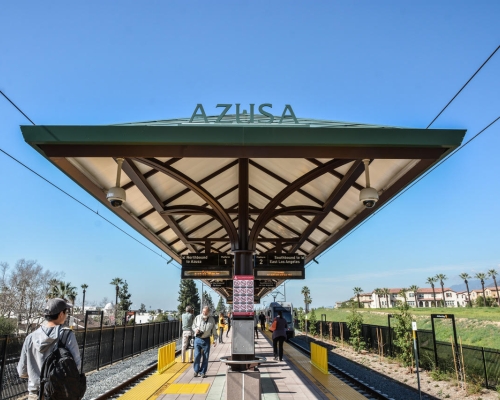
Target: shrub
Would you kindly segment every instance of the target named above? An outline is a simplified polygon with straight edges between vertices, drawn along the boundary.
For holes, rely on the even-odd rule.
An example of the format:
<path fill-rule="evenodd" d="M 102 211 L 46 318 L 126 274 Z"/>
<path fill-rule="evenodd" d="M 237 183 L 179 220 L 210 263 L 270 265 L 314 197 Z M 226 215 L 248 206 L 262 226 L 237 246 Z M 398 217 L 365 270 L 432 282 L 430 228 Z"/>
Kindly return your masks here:
<path fill-rule="evenodd" d="M 359 352 L 364 349 L 366 345 L 363 339 L 362 335 L 362 331 L 363 317 L 361 313 L 357 311 L 358 310 L 353 307 L 348 318 L 347 325 L 349 329 L 350 333 L 350 338 L 349 340 L 355 351 Z"/>
<path fill-rule="evenodd" d="M 316 329 L 317 325 L 317 319 L 314 308 L 313 310 L 312 308 L 311 311 L 309 315 L 309 329 L 311 336 L 315 336 L 317 333 Z"/>
<path fill-rule="evenodd" d="M 394 342 L 399 349 L 399 357 L 404 366 L 408 367 L 409 371 L 411 371 L 413 366 L 413 350 L 412 327 L 413 316 L 409 312 L 409 305 L 406 303 L 402 303 L 398 305 L 399 313 L 394 315 L 394 317 L 398 322 L 394 329 L 396 338 Z"/>

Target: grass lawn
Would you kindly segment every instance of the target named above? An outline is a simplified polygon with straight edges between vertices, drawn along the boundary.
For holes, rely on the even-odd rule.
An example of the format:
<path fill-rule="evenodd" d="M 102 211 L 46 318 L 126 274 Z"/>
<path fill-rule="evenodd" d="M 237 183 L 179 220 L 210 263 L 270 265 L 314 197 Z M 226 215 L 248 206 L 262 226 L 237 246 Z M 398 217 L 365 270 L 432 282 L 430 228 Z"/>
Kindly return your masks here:
<path fill-rule="evenodd" d="M 411 309 L 411 313 L 415 316 L 419 329 L 431 330 L 431 323 L 430 314 L 455 314 L 457 335 L 461 337 L 464 344 L 500 349 L 500 308 L 481 307 L 483 308 L 427 308 Z M 399 312 L 397 308 L 392 308 L 388 309 L 360 309 L 365 324 L 387 326 L 388 322 L 387 314 L 390 313 L 394 314 Z M 350 311 L 349 309 L 329 309 L 319 308 L 315 310 L 318 321 L 322 314 L 326 314 L 326 320 L 330 321 L 343 322 L 347 321 Z M 453 334 L 451 320 L 435 319 L 436 335 L 438 340 L 443 341 L 450 341 L 450 336 Z M 395 320 L 391 320 L 391 325 L 395 323 Z"/>

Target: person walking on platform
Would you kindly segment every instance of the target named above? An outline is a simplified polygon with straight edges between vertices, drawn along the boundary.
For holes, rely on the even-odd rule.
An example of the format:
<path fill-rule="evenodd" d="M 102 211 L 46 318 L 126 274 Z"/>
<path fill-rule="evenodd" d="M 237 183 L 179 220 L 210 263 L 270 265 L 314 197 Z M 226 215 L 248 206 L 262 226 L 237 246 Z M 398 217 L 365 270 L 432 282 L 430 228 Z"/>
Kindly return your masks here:
<path fill-rule="evenodd" d="M 193 307 L 189 305 L 186 308 L 186 312 L 181 316 L 182 324 L 182 342 L 181 359 L 184 364 L 185 360 L 186 353 L 189 349 L 189 354 L 188 358 L 190 362 L 193 362 L 194 357 L 192 348 L 190 348 L 190 344 L 193 337 L 193 333 L 192 328 L 194 317 L 194 312 Z"/>
<path fill-rule="evenodd" d="M 194 350 L 195 348 L 193 371 L 194 369 L 194 378 L 199 375 L 203 378 L 206 376 L 210 351 L 210 337 L 213 336 L 213 344 L 216 348 L 218 338 L 217 331 L 217 325 L 213 317 L 208 314 L 210 314 L 209 307 L 205 306 L 202 311 L 202 314 L 195 317 L 192 327 L 195 335 L 194 344 Z"/>
<path fill-rule="evenodd" d="M 261 330 L 264 331 L 265 331 L 265 324 L 266 318 L 263 312 L 261 311 L 259 316 L 259 320 L 261 325 Z"/>
<path fill-rule="evenodd" d="M 278 315 L 273 321 L 273 325 L 276 321 L 276 328 L 272 334 L 273 344 L 274 360 L 278 360 L 278 356 L 281 362 L 283 358 L 283 342 L 285 341 L 286 337 L 287 321 L 283 318 L 282 311 L 278 311 Z M 279 349 L 278 347 L 279 344 Z"/>
<path fill-rule="evenodd" d="M 229 313 L 227 319 L 227 324 L 226 339 L 228 336 L 229 332 L 231 328 L 232 318 L 232 313 Z"/>
<path fill-rule="evenodd" d="M 224 317 L 223 313 L 221 312 L 219 315 L 219 321 L 218 325 L 219 331 L 219 343 L 224 343 L 223 340 L 223 333 L 225 324 Z"/>

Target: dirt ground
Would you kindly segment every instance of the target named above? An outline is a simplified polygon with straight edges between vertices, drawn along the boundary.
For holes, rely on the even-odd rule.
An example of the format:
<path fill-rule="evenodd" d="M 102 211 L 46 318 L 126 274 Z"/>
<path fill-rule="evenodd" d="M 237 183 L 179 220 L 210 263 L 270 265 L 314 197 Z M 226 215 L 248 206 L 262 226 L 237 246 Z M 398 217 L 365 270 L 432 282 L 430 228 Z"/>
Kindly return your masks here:
<path fill-rule="evenodd" d="M 416 371 L 409 373 L 407 368 L 400 365 L 398 361 L 386 358 L 381 358 L 376 354 L 365 352 L 358 354 L 347 344 L 342 347 L 340 343 L 325 340 L 324 342 L 335 347 L 332 351 L 344 357 L 387 376 L 393 379 L 417 389 L 418 388 Z M 470 385 L 469 390 L 465 390 L 458 385 L 456 379 L 448 381 L 439 380 L 435 380 L 431 377 L 429 372 L 421 370 L 420 375 L 421 388 L 422 392 L 440 399 L 496 400 L 500 399 L 500 393 L 496 391 L 485 389 L 478 386 Z"/>

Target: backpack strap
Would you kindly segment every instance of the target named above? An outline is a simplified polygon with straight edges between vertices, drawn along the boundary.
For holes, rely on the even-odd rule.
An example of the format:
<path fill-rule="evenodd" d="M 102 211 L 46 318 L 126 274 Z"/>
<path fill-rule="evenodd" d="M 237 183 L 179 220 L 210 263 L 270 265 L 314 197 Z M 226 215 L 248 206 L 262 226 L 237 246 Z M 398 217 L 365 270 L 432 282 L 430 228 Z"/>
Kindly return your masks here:
<path fill-rule="evenodd" d="M 66 328 L 60 328 L 58 334 L 59 339 L 57 347 L 64 347 L 65 349 L 68 339 L 69 336 L 72 331 L 70 329 Z"/>

